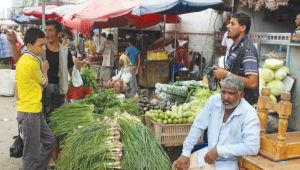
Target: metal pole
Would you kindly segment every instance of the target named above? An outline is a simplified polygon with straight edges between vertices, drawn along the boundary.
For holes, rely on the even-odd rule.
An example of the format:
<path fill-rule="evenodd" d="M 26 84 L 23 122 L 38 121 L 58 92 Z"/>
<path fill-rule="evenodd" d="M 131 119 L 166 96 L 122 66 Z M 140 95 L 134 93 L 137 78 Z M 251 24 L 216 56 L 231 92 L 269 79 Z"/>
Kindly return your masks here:
<path fill-rule="evenodd" d="M 175 64 L 176 58 L 176 51 L 177 45 L 176 40 L 177 26 L 177 22 L 175 22 L 175 28 L 174 43 L 174 61 L 173 68 L 172 77 L 171 81 L 174 82 L 175 82 L 175 66 L 176 62 Z"/>
<path fill-rule="evenodd" d="M 166 14 L 164 14 L 164 21 L 163 34 L 163 48 L 165 51 L 165 47 L 166 43 L 165 45 L 166 41 L 165 43 L 166 35 Z"/>
<path fill-rule="evenodd" d="M 43 0 L 42 5 L 42 30 L 45 31 L 45 0 Z"/>

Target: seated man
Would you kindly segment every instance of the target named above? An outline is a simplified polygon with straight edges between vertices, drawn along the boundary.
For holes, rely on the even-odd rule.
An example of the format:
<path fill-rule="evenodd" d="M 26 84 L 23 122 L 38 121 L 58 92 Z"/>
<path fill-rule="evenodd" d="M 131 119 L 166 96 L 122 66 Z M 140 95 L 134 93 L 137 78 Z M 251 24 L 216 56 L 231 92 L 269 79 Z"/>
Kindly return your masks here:
<path fill-rule="evenodd" d="M 254 155 L 258 154 L 260 143 L 260 125 L 256 110 L 243 98 L 243 91 L 244 89 L 242 80 L 236 76 L 229 76 L 221 81 L 221 93 L 210 97 L 205 106 L 195 120 L 188 135 L 184 141 L 182 155 L 173 163 L 173 169 L 180 170 L 195 169 L 235 170 L 239 169 L 237 160 L 239 156 Z M 208 143 L 208 147 L 202 149 L 196 152 L 191 155 L 191 152 L 194 146 L 205 129 L 207 129 Z"/>

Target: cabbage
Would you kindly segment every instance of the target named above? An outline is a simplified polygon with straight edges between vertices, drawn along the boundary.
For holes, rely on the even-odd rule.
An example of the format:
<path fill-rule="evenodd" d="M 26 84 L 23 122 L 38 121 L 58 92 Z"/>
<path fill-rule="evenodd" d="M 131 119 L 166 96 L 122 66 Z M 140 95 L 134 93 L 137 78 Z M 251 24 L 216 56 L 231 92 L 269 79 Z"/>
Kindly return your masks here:
<path fill-rule="evenodd" d="M 289 75 L 289 68 L 287 67 L 282 67 L 276 71 L 275 74 L 275 79 L 280 80 L 284 79 L 287 75 L 288 73 Z"/>
<path fill-rule="evenodd" d="M 274 78 L 274 72 L 271 70 L 267 68 L 261 68 L 259 73 L 261 78 L 262 78 L 262 81 L 263 79 L 265 83 L 267 83 L 273 80 Z"/>
<path fill-rule="evenodd" d="M 264 66 L 262 67 L 267 68 L 274 70 L 276 70 L 282 67 L 284 64 L 283 60 L 276 59 L 270 58 L 271 59 L 266 59 L 265 62 Z"/>
<path fill-rule="evenodd" d="M 275 96 L 271 94 L 270 93 L 270 98 L 272 102 L 277 103 L 277 100 Z"/>
<path fill-rule="evenodd" d="M 284 84 L 279 80 L 274 80 L 267 84 L 267 87 L 270 88 L 270 91 L 272 95 L 277 96 L 284 92 Z"/>

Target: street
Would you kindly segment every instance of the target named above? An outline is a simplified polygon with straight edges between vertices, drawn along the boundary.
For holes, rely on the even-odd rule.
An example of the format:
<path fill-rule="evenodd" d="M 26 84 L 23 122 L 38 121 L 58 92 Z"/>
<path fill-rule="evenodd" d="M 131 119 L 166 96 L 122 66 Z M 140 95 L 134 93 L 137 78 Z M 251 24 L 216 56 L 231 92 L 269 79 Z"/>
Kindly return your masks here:
<path fill-rule="evenodd" d="M 16 109 L 16 102 L 14 97 L 2 97 L 1 95 L 0 100 L 0 170 L 19 170 L 20 167 L 21 169 L 21 158 L 15 159 L 17 158 L 10 158 L 9 155 L 9 148 L 12 143 L 13 142 L 12 137 L 17 134 L 17 125 L 16 118 L 17 114 Z"/>

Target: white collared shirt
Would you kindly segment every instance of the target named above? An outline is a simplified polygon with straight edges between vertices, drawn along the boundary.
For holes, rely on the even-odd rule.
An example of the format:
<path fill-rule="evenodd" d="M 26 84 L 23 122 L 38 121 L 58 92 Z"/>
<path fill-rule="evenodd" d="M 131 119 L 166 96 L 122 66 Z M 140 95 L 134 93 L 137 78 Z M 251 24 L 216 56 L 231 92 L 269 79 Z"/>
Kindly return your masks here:
<path fill-rule="evenodd" d="M 190 131 L 183 144 L 183 148 L 182 155 L 189 157 L 194 146 L 197 142 L 202 133 L 203 130 L 208 129 L 207 133 L 208 139 L 208 151 L 216 146 L 219 157 L 216 162 L 215 165 L 216 170 L 239 170 L 237 160 L 238 156 L 252 155 L 256 155 L 258 153 L 260 145 L 260 125 L 256 110 L 244 99 L 241 99 L 241 101 L 234 111 L 230 116 L 224 124 L 223 122 L 224 110 L 225 110 L 221 100 L 221 95 L 217 94 L 209 98 L 209 99 L 205 106 L 195 119 Z M 198 158 L 198 162 L 203 162 L 205 154 L 198 154 L 203 156 Z"/>

